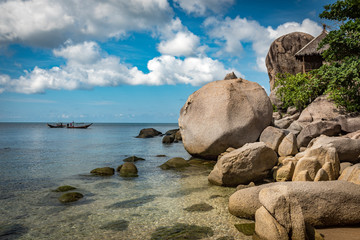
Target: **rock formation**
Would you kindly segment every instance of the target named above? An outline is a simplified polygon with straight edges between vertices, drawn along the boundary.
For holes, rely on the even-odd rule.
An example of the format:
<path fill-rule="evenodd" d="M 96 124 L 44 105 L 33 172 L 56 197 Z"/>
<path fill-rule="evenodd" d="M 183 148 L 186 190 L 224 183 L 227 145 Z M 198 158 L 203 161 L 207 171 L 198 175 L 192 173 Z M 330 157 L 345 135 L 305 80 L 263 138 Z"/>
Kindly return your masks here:
<path fill-rule="evenodd" d="M 253 181 L 261 180 L 266 177 L 277 161 L 277 155 L 271 148 L 267 147 L 265 143 L 259 142 L 247 144 L 240 148 L 232 151 L 219 159 L 213 170 L 208 177 L 209 182 L 217 185 L 230 186 L 236 186 L 240 184 L 247 184 Z"/>
<path fill-rule="evenodd" d="M 184 147 L 191 155 L 207 159 L 216 159 L 218 155 L 225 151 L 229 147 L 239 148 L 247 143 L 255 142 L 266 127 L 270 125 L 272 118 L 272 107 L 269 98 L 264 90 L 259 84 L 242 79 L 231 79 L 212 82 L 204 86 L 190 96 L 180 112 L 179 124 Z"/>
<path fill-rule="evenodd" d="M 328 226 L 352 224 L 360 223 L 360 215 L 358 214 L 360 210 L 360 186 L 351 182 L 341 181 L 321 181 L 319 182 L 280 182 L 261 185 L 240 190 L 234 193 L 229 200 L 229 209 L 230 213 L 238 217 L 241 217 L 253 219 L 255 217 L 255 213 L 262 205 L 259 199 L 259 192 L 263 189 L 271 187 L 286 186 L 289 195 L 297 199 L 303 214 L 305 222 L 315 226 Z"/>

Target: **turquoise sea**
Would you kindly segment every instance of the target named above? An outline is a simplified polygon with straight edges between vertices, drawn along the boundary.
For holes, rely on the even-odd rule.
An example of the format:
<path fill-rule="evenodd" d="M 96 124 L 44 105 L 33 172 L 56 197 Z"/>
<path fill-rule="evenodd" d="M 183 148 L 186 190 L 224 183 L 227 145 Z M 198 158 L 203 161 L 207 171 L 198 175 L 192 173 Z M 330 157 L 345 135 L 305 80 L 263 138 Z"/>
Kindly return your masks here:
<path fill-rule="evenodd" d="M 210 185 L 206 178 L 212 168 L 192 166 L 184 170 L 161 170 L 158 166 L 173 157 L 182 157 L 189 160 L 190 156 L 185 150 L 181 142 L 168 145 L 162 144 L 161 137 L 146 139 L 135 138 L 141 129 L 152 127 L 164 133 L 168 130 L 177 128 L 177 124 L 107 124 L 96 123 L 87 129 L 50 129 L 43 123 L 0 123 L 0 239 L 185 239 L 174 237 L 178 231 L 181 237 L 185 228 L 190 239 L 250 239 L 236 230 L 234 224 L 246 222 L 229 214 L 227 208 L 229 196 L 234 192 L 234 188 L 226 188 Z M 102 167 L 110 167 L 115 168 L 123 163 L 122 159 L 132 155 L 145 158 L 145 161 L 139 161 L 135 163 L 139 171 L 139 178 L 122 178 L 117 173 L 110 177 L 97 177 L 90 174 L 91 169 Z M 77 202 L 64 205 L 57 200 L 61 193 L 51 191 L 62 185 L 70 185 L 85 196 Z M 194 204 L 205 204 L 211 206 L 201 211 L 190 211 Z M 200 232 L 200 237 L 196 238 L 195 232 Z M 156 157 L 156 155 L 166 155 L 166 157 Z"/>

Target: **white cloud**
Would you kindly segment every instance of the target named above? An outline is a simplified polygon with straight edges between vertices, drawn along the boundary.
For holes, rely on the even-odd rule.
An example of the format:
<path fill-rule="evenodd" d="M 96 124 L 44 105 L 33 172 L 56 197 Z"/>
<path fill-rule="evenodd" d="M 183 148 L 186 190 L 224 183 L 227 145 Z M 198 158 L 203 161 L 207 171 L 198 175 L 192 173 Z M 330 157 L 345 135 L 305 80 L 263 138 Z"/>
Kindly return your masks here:
<path fill-rule="evenodd" d="M 222 1 L 216 0 L 174 0 L 174 1 L 178 7 L 182 8 L 186 12 L 189 14 L 193 14 L 202 16 L 206 14 L 206 13 L 210 11 L 218 14 L 222 13 L 225 9 L 233 4 L 234 4 L 234 0 L 220 0 Z"/>
<path fill-rule="evenodd" d="M 149 0 L 145 1 L 139 0 L 116 0 L 118 1 L 106 0 L 101 1 L 93 0 L 88 0 L 85 2 L 74 0 L 9 0 L 0 2 L 0 43 L 7 43 L 18 42 L 30 45 L 50 47 L 56 47 L 67 39 L 71 39 L 77 42 L 90 39 L 97 40 L 104 40 L 110 37 L 121 37 L 127 34 L 128 31 L 148 31 L 158 26 L 162 26 L 171 20 L 173 15 L 173 11 L 166 0 Z"/>
<path fill-rule="evenodd" d="M 161 54 L 176 56 L 190 56 L 195 54 L 199 45 L 200 41 L 200 38 L 190 32 L 178 32 L 174 37 L 174 38 L 167 40 L 163 41 L 159 44 L 158 49 Z"/>
<path fill-rule="evenodd" d="M 0 75 L 0 90 L 30 94 L 43 92 L 49 89 L 60 90 L 89 89 L 96 86 L 116 86 L 121 84 L 138 85 L 144 85 L 183 84 L 200 85 L 215 80 L 222 79 L 226 74 L 234 69 L 225 69 L 224 65 L 218 61 L 207 57 L 188 57 L 183 60 L 169 55 L 164 55 L 153 59 L 148 62 L 148 67 L 149 73 L 146 74 L 134 67 L 129 67 L 120 61 L 118 57 L 112 56 L 102 52 L 97 43 L 93 42 L 84 42 L 84 43 L 72 45 L 68 44 L 61 48 L 53 51 L 55 56 L 66 58 L 66 65 L 62 66 L 57 66 L 50 69 L 44 69 L 36 67 L 30 72 L 25 72 L 25 75 L 15 79 L 11 79 L 6 75 Z"/>
<path fill-rule="evenodd" d="M 262 26 L 256 21 L 244 18 L 237 17 L 233 19 L 226 17 L 223 21 L 212 17 L 205 20 L 204 25 L 208 32 L 210 38 L 217 40 L 221 46 L 221 50 L 217 53 L 218 57 L 222 55 L 227 56 L 241 56 L 243 52 L 243 43 L 251 43 L 257 58 L 257 66 L 259 70 L 266 72 L 265 62 L 265 58 L 271 44 L 275 39 L 283 35 L 293 32 L 304 32 L 316 36 L 321 32 L 322 28 L 316 22 L 306 19 L 301 23 L 293 22 L 289 22 L 279 25 L 275 30 L 271 26 L 267 27 Z"/>

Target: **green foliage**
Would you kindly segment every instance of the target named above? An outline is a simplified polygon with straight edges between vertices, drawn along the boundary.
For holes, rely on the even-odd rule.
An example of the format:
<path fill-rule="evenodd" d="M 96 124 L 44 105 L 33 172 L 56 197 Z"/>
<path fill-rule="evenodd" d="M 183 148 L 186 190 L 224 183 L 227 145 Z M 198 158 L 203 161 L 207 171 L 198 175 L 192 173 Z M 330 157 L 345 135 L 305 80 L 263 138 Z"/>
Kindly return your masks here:
<path fill-rule="evenodd" d="M 341 24 L 339 28 L 330 32 L 323 40 L 318 47 L 320 48 L 328 44 L 329 47 L 322 55 L 326 62 L 321 68 L 312 71 L 307 74 L 298 74 L 295 76 L 289 74 L 285 74 L 278 76 L 277 83 L 279 87 L 277 91 L 277 95 L 284 103 L 284 107 L 294 106 L 301 110 L 318 96 L 324 94 L 329 94 L 329 96 L 336 104 L 349 112 L 360 112 L 360 0 L 339 0 L 335 3 L 324 6 L 325 11 L 320 14 L 321 18 L 340 22 Z"/>
<path fill-rule="evenodd" d="M 340 62 L 333 62 L 329 65 L 324 65 L 319 69 L 313 71 L 314 79 L 321 79 L 322 81 L 327 83 L 327 85 L 325 93 L 328 93 L 331 99 L 336 103 L 338 107 L 343 107 L 349 112 L 360 112 L 360 57 L 352 56 L 344 59 Z"/>
<path fill-rule="evenodd" d="M 286 73 L 284 74 L 279 74 L 275 83 L 275 87 L 280 86 L 277 90 L 277 96 L 283 103 L 283 107 L 286 108 L 291 106 L 295 106 L 298 110 L 302 110 L 318 96 L 324 93 L 326 89 L 326 84 L 322 80 L 317 78 L 313 78 L 311 74 L 307 74 L 299 73 L 294 75 Z"/>

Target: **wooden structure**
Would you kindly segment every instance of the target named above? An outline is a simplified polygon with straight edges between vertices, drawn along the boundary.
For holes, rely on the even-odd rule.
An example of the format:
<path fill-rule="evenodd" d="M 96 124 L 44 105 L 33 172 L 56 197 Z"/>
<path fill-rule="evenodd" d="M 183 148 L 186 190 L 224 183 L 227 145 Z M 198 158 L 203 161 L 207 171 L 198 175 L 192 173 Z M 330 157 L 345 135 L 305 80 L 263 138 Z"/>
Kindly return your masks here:
<path fill-rule="evenodd" d="M 318 50 L 319 43 L 326 37 L 328 33 L 326 30 L 326 25 L 323 25 L 323 30 L 321 34 L 313 39 L 295 54 L 296 59 L 302 61 L 303 69 L 303 73 L 305 73 L 314 69 L 321 67 L 323 63 L 323 59 L 321 55 L 324 51 L 328 49 L 330 47 L 327 45 Z"/>

